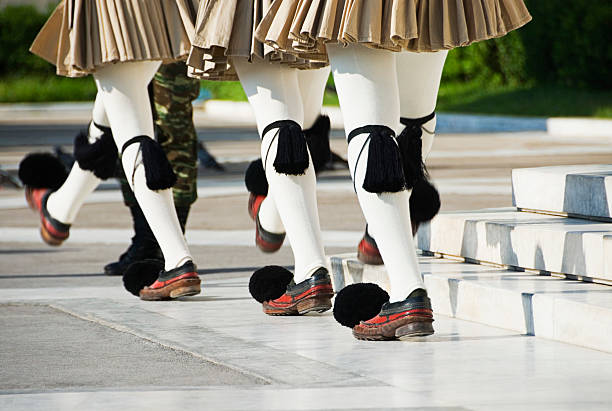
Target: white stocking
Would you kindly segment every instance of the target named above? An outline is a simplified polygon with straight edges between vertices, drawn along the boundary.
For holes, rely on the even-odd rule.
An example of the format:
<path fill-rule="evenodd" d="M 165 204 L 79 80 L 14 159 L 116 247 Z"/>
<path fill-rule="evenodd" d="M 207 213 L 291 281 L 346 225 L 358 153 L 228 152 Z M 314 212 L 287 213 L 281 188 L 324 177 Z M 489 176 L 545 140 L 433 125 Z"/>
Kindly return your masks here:
<path fill-rule="evenodd" d="M 322 244 L 316 197 L 316 179 L 312 159 L 304 175 L 296 176 L 277 173 L 274 168 L 273 163 L 276 156 L 277 140 L 275 136 L 279 129 L 274 129 L 262 136 L 261 154 L 270 190 L 261 208 L 277 206 L 275 211 L 280 216 L 293 250 L 295 265 L 294 280 L 299 282 L 311 276 L 318 268 L 327 266 Z M 267 125 L 280 120 L 292 120 L 303 126 L 303 108 L 297 78 L 297 70 L 262 62 L 249 63 L 244 59 L 234 59 L 234 64 L 244 90 L 255 113 L 260 136 Z M 261 219 L 270 214 L 262 215 L 260 210 L 260 221 L 264 229 L 269 230 L 271 221 Z"/>
<path fill-rule="evenodd" d="M 131 138 L 142 135 L 152 137 L 154 133 L 151 109 L 147 86 L 160 65 L 160 62 L 149 61 L 113 64 L 97 70 L 94 77 L 106 111 L 117 147 L 120 151 L 124 144 Z M 171 189 L 152 191 L 147 187 L 144 169 L 140 155 L 140 143 L 129 145 L 122 155 L 123 168 L 137 200 L 159 244 L 164 256 L 166 271 L 175 268 L 192 259 L 181 230 L 174 206 Z"/>
<path fill-rule="evenodd" d="M 389 127 L 395 131 L 401 130 L 395 54 L 387 51 L 371 49 L 361 45 L 352 45 L 345 47 L 329 44 L 327 48 L 345 124 L 345 131 L 347 135 L 356 128 L 368 125 L 381 125 Z M 360 134 L 353 138 L 348 149 L 348 159 L 351 173 L 354 179 L 358 199 L 368 224 L 369 229 L 376 240 L 389 276 L 391 289 L 391 302 L 403 300 L 415 289 L 425 287 L 419 270 L 414 242 L 411 233 L 408 191 L 377 194 L 367 192 L 362 187 L 366 172 L 368 152 L 367 134 Z"/>
<path fill-rule="evenodd" d="M 313 126 L 317 118 L 321 113 L 321 108 L 325 91 L 325 87 L 330 73 L 330 67 L 328 66 L 323 68 L 310 70 L 297 70 L 297 76 L 304 112 L 304 119 L 303 128 L 307 129 Z"/>
<path fill-rule="evenodd" d="M 400 99 L 400 116 L 413 119 L 424 117 L 432 113 L 435 109 L 443 68 L 448 52 L 446 50 L 433 53 L 420 53 L 406 52 L 398 53 L 396 60 Z M 432 148 L 436 123 L 435 118 L 423 124 L 422 147 L 422 156 L 425 161 Z"/>
<path fill-rule="evenodd" d="M 73 223 L 86 197 L 97 187 L 101 180 L 95 176 L 93 172 L 81 169 L 76 160 L 67 179 L 61 187 L 55 192 L 50 195 L 47 204 L 47 209 L 50 215 L 61 222 L 67 224 Z M 103 126 L 108 126 L 109 124 L 105 114 L 101 96 L 97 94 L 92 115 L 93 121 L 89 127 L 89 142 L 92 143 L 102 136 L 103 132 L 93 124 L 94 122 Z"/>
<path fill-rule="evenodd" d="M 308 70 L 298 70 L 297 75 L 304 114 L 304 124 L 303 128 L 307 129 L 313 126 L 316 120 L 321 113 L 321 107 L 327 81 L 330 71 L 330 67 L 328 66 L 320 69 Z M 262 204 L 259 212 L 260 222 L 267 231 L 275 233 L 284 233 L 284 227 L 273 200 L 267 198 Z"/>

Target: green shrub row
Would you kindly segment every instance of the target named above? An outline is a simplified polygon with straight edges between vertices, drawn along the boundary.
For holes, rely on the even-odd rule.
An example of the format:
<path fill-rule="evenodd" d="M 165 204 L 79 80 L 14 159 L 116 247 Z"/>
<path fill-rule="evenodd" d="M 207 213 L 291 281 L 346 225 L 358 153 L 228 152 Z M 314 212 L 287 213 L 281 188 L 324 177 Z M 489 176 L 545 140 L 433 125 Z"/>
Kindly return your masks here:
<path fill-rule="evenodd" d="M 450 52 L 444 72 L 444 82 L 478 81 L 484 86 L 544 84 L 612 90 L 612 76 L 608 73 L 612 63 L 612 30 L 608 27 L 612 21 L 612 0 L 525 0 L 534 20 L 522 28 L 502 38 L 475 44 L 469 47 L 456 49 Z M 8 6 L 0 10 L 0 75 L 31 74 L 41 75 L 53 73 L 54 67 L 29 53 L 28 49 L 49 13 L 41 13 L 31 6 Z"/>
<path fill-rule="evenodd" d="M 511 85 L 535 83 L 612 90 L 612 77 L 609 73 L 612 62 L 612 31 L 609 26 L 612 21 L 612 2 L 608 0 L 525 0 L 526 5 L 533 17 L 532 21 L 522 28 L 502 38 L 475 44 L 469 47 L 450 51 L 443 78 L 447 81 L 482 80 L 484 85 Z"/>
<path fill-rule="evenodd" d="M 51 74 L 55 72 L 54 67 L 40 58 L 32 54 L 28 51 L 31 44 L 48 17 L 48 13 L 42 13 L 32 6 L 7 6 L 0 10 L 0 75 L 31 74 L 41 75 L 42 74 Z"/>

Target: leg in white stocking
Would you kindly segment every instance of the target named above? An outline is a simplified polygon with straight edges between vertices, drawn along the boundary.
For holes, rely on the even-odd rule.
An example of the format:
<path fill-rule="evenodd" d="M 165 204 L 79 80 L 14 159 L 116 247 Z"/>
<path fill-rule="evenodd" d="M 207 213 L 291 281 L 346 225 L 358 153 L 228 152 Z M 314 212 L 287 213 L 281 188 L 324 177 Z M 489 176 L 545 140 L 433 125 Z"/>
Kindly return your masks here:
<path fill-rule="evenodd" d="M 400 97 L 400 114 L 402 118 L 415 119 L 424 117 L 434 112 L 436 104 L 442 73 L 448 51 L 441 51 L 433 53 L 418 53 L 406 52 L 398 53 L 396 63 Z M 433 144 L 436 121 L 436 117 L 422 125 L 423 130 L 422 141 L 422 158 L 426 159 Z"/>
<path fill-rule="evenodd" d="M 328 44 L 328 51 L 339 99 L 345 122 L 345 130 L 347 134 L 360 127 L 368 125 L 386 126 L 397 132 L 401 129 L 397 80 L 395 69 L 395 55 L 389 52 L 358 46 L 341 47 Z M 372 233 L 376 239 L 389 276 L 391 288 L 391 301 L 403 301 L 414 289 L 425 288 L 418 266 L 415 247 L 411 232 L 408 191 L 377 194 L 364 191 L 363 186 L 368 160 L 369 134 L 359 134 L 349 143 L 348 158 L 360 204 Z"/>
<path fill-rule="evenodd" d="M 309 166 L 303 175 L 290 175 L 278 173 L 273 165 L 278 145 L 277 127 L 264 134 L 264 130 L 268 125 L 281 120 L 291 120 L 301 126 L 303 122 L 303 111 L 296 70 L 271 64 L 235 59 L 234 64 L 244 90 L 255 113 L 259 133 L 262 137 L 262 148 L 261 153 L 269 186 L 269 193 L 262 207 L 271 207 L 259 217 L 271 218 L 261 222 L 265 229 L 281 228 L 274 221 L 274 214 L 279 215 L 286 230 L 294 253 L 295 265 L 294 281 L 299 282 L 309 277 L 319 268 L 326 266 L 321 237 L 316 198 L 316 180 L 313 167 Z"/>
<path fill-rule="evenodd" d="M 152 117 L 147 86 L 159 66 L 159 62 L 133 62 L 106 66 L 96 72 L 94 77 L 100 94 L 103 98 L 105 108 L 117 147 L 121 150 L 126 142 L 136 136 L 147 136 L 151 139 L 154 134 Z M 153 191 L 147 187 L 145 174 L 140 152 L 140 144 L 130 144 L 123 153 L 122 162 L 125 173 L 141 208 L 159 244 L 164 256 L 166 270 L 173 269 L 192 259 L 179 224 L 172 197 L 171 189 Z"/>
<path fill-rule="evenodd" d="M 330 73 L 330 67 L 328 66 L 323 68 L 310 70 L 298 70 L 297 75 L 304 113 L 303 129 L 307 129 L 313 126 L 317 118 L 321 113 L 321 108 L 325 91 L 325 87 Z"/>
<path fill-rule="evenodd" d="M 84 170 L 75 162 L 66 181 L 58 190 L 50 195 L 47 204 L 47 210 L 52 217 L 65 224 L 72 224 L 86 197 L 97 187 L 101 180 L 95 176 L 92 171 Z M 93 120 L 89 127 L 89 143 L 94 143 L 104 132 L 93 124 L 109 127 L 105 113 L 101 96 L 98 94 L 96 98 L 92 115 Z"/>
<path fill-rule="evenodd" d="M 318 117 L 321 113 L 321 107 L 325 90 L 325 86 L 330 73 L 330 66 L 319 69 L 311 70 L 298 70 L 297 75 L 304 114 L 304 124 L 303 128 L 307 129 L 313 126 Z M 272 233 L 284 233 L 285 230 L 273 200 L 273 195 L 269 194 L 260 207 L 259 214 L 260 222 L 263 228 Z M 273 189 L 269 187 L 269 193 Z"/>

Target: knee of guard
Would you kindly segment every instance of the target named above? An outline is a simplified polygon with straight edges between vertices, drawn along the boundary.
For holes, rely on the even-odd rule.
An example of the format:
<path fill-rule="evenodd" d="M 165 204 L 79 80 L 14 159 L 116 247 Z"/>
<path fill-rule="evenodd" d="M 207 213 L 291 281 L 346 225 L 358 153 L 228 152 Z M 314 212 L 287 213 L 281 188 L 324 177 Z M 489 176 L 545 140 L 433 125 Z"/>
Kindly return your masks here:
<path fill-rule="evenodd" d="M 111 129 L 94 123 L 95 126 L 103 132 L 102 136 L 94 142 L 90 143 L 88 137 L 88 133 L 84 130 L 79 133 L 75 138 L 74 143 L 74 156 L 80 167 L 84 170 L 93 172 L 95 176 L 103 180 L 112 177 L 115 173 L 118 156 L 117 148 L 112 135 Z"/>
<path fill-rule="evenodd" d="M 262 133 L 262 138 L 270 131 L 274 129 L 278 129 L 276 136 L 277 142 L 277 152 L 273 165 L 276 172 L 289 175 L 303 175 L 309 166 L 309 155 L 305 136 L 303 131 L 299 124 L 291 120 L 282 120 L 271 123 L 267 126 Z M 264 162 L 267 165 L 267 157 Z"/>
<path fill-rule="evenodd" d="M 357 160 L 357 164 L 360 160 L 361 156 L 366 144 L 368 144 L 368 155 L 366 172 L 362 187 L 366 191 L 371 193 L 396 192 L 402 191 L 406 189 L 406 183 L 402 165 L 402 160 L 399 147 L 395 140 L 395 133 L 388 127 L 380 125 L 368 125 L 354 130 L 349 134 L 348 139 L 349 145 L 356 135 L 369 134 Z"/>
<path fill-rule="evenodd" d="M 176 184 L 177 178 L 167 157 L 160 144 L 152 138 L 143 135 L 134 137 L 126 142 L 122 148 L 122 154 L 131 144 L 140 144 L 140 149 L 142 156 L 142 161 L 144 168 L 147 187 L 152 190 L 161 190 L 171 188 Z"/>

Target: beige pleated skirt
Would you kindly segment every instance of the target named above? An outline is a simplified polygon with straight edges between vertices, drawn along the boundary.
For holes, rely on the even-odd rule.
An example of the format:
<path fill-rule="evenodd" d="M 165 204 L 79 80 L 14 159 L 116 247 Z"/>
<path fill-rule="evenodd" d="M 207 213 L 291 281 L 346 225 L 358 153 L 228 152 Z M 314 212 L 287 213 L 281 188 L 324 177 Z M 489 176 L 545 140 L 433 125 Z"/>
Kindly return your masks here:
<path fill-rule="evenodd" d="M 325 43 L 359 43 L 370 47 L 397 51 L 430 52 L 466 46 L 475 42 L 502 36 L 530 21 L 531 17 L 522 0 L 276 0 L 273 4 L 256 31 L 256 38 L 276 49 L 321 60 L 327 60 Z"/>
<path fill-rule="evenodd" d="M 245 58 L 251 61 L 257 59 L 273 63 L 284 64 L 298 68 L 320 67 L 325 64 L 317 62 L 312 63 L 302 56 L 298 57 L 275 49 L 256 40 L 254 36 L 255 30 L 272 3 L 272 0 L 201 0 L 198 11 L 195 27 L 195 33 L 192 39 L 192 48 L 187 61 L 190 76 L 215 80 L 238 80 L 237 75 L 231 64 L 232 58 Z"/>
<path fill-rule="evenodd" d="M 30 51 L 55 65 L 60 76 L 77 77 L 93 73 L 98 68 L 109 63 L 149 60 L 173 61 L 186 58 L 190 49 L 190 39 L 194 32 L 195 13 L 198 7 L 198 0 L 63 0 L 40 31 L 31 47 Z"/>

